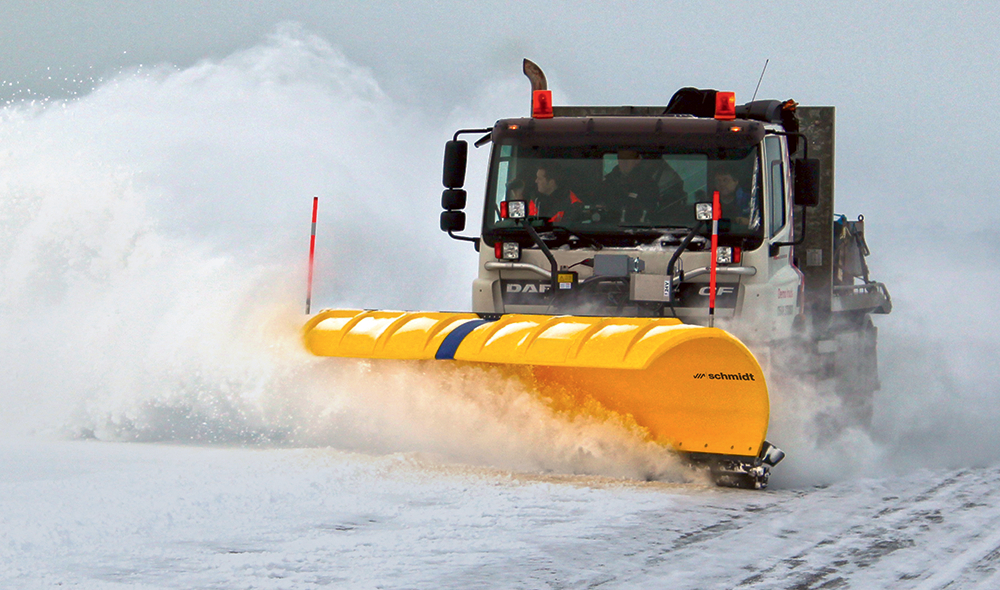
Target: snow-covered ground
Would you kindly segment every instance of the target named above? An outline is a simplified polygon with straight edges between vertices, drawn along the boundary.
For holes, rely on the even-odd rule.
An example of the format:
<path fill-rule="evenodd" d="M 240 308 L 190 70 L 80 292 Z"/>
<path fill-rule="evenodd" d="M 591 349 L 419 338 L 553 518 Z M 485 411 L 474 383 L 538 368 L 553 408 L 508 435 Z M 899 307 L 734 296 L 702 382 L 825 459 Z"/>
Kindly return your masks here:
<path fill-rule="evenodd" d="M 458 127 L 478 127 L 523 103 L 523 81 L 490 85 L 476 103 L 430 118 L 392 100 L 371 76 L 327 44 L 291 26 L 255 48 L 181 70 L 160 66 L 123 73 L 75 101 L 9 105 L 0 110 L 0 488 L 0 588 L 551 588 L 576 587 L 753 588 L 996 588 L 1000 538 L 1000 457 L 996 309 L 983 303 L 1000 288 L 1000 274 L 962 253 L 995 249 L 995 231 L 985 230 L 928 247 L 923 237 L 950 233 L 899 230 L 888 220 L 868 220 L 872 273 L 893 292 L 896 311 L 878 320 L 882 382 L 871 433 L 825 428 L 837 405 L 808 391 L 772 391 L 771 439 L 789 453 L 764 493 L 712 488 L 656 446 L 614 423 L 557 415 L 517 383 L 485 370 L 312 358 L 298 343 L 311 196 L 321 195 L 316 305 L 422 309 L 466 308 L 475 253 L 437 232 L 440 145 Z M 480 153 L 469 174 L 483 176 Z"/>
<path fill-rule="evenodd" d="M 585 476 L 537 475 L 445 465 L 410 454 L 374 456 L 323 449 L 256 449 L 72 441 L 5 440 L 0 448 L 0 587 L 7 588 L 578 588 L 996 588 L 1000 580 L 1000 468 L 918 471 L 904 477 L 848 481 L 825 487 L 755 493 L 688 484 L 674 484 Z"/>

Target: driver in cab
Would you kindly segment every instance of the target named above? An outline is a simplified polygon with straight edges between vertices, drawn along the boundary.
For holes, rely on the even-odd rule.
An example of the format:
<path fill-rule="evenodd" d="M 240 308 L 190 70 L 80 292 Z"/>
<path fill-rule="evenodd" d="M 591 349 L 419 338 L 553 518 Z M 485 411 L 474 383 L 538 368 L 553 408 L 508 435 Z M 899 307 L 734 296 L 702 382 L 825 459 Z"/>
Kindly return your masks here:
<path fill-rule="evenodd" d="M 612 214 L 612 221 L 628 224 L 641 224 L 649 222 L 651 215 L 656 209 L 659 196 L 659 188 L 657 183 L 645 168 L 638 152 L 633 150 L 618 150 L 617 155 L 617 165 L 603 178 L 603 190 L 608 208 L 614 211 L 620 211 L 619 215 Z"/>
<path fill-rule="evenodd" d="M 756 209 L 754 197 L 745 189 L 741 186 L 740 177 L 734 170 L 724 168 L 716 171 L 713 175 L 713 189 L 719 192 L 723 218 L 728 218 L 735 224 L 751 229 L 756 229 L 759 224 L 759 215 Z"/>
<path fill-rule="evenodd" d="M 551 164 L 547 164 L 539 167 L 536 173 L 535 182 L 538 194 L 537 198 L 531 202 L 532 207 L 538 215 L 548 218 L 551 223 L 558 223 L 564 221 L 574 221 L 580 218 L 583 207 L 583 202 L 567 185 L 566 176 L 561 169 Z"/>

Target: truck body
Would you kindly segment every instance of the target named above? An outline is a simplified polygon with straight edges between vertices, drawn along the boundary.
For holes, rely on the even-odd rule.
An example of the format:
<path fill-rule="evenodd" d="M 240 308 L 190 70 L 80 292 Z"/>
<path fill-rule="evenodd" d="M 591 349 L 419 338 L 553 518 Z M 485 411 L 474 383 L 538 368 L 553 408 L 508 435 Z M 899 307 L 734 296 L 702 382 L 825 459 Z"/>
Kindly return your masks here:
<path fill-rule="evenodd" d="M 552 116 L 498 120 L 479 143 L 490 142 L 492 149 L 479 242 L 479 274 L 472 288 L 473 311 L 483 314 L 568 314 L 590 316 L 674 317 L 689 325 L 719 325 L 745 342 L 772 373 L 788 374 L 834 391 L 841 398 L 844 421 L 865 424 L 871 420 L 873 393 L 878 389 L 877 332 L 871 316 L 892 311 L 888 289 L 869 277 L 863 217 L 853 222 L 834 213 L 835 108 L 766 100 L 737 106 L 731 118 L 708 117 L 702 103 L 714 104 L 718 92 L 684 89 L 665 107 L 552 107 Z M 723 203 L 717 235 L 715 296 L 712 300 L 712 232 L 708 224 L 699 224 L 694 210 L 698 203 L 712 204 L 719 175 L 735 176 L 746 202 Z M 537 179 L 551 176 L 554 169 L 574 203 L 548 210 Z M 532 222 L 538 244 L 519 220 L 504 219 L 501 209 L 513 196 L 521 196 L 537 213 Z M 625 159 L 631 160 L 632 194 L 622 194 L 621 182 L 609 182 Z"/>
<path fill-rule="evenodd" d="M 810 380 L 840 396 L 851 422 L 867 422 L 878 383 L 875 328 L 870 317 L 892 310 L 887 289 L 868 277 L 863 220 L 849 221 L 833 213 L 834 108 L 797 106 L 793 101 L 754 101 L 738 106 L 732 93 L 685 88 L 660 107 L 554 107 L 541 70 L 525 59 L 525 72 L 532 81 L 532 117 L 499 120 L 490 128 L 459 130 L 445 148 L 441 226 L 452 238 L 473 243 L 479 255 L 479 273 L 473 284 L 472 312 L 325 310 L 306 321 L 304 343 L 314 355 L 385 360 L 476 366 L 493 372 L 493 378 L 517 379 L 555 412 L 572 419 L 584 414 L 611 420 L 707 469 L 719 484 L 760 489 L 784 453 L 766 441 L 770 415 L 768 383 L 781 382 L 782 374 Z M 475 147 L 490 145 L 491 154 L 479 235 L 460 235 L 465 230 L 467 134 L 476 134 Z"/>

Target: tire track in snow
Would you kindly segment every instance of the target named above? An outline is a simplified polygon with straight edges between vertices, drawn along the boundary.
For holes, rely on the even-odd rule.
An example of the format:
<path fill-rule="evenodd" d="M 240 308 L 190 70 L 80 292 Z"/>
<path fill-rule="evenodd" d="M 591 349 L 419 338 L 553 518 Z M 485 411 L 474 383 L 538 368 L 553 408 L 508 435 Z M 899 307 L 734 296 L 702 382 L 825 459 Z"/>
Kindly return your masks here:
<path fill-rule="evenodd" d="M 932 574 L 913 587 L 918 590 L 941 590 L 947 588 L 965 588 L 970 587 L 994 589 L 1000 587 L 1000 516 L 991 513 L 992 519 L 973 527 L 965 526 L 960 529 L 967 533 L 955 539 L 950 545 L 959 549 L 943 565 L 930 568 Z M 979 477 L 978 485 L 984 489 L 973 496 L 980 502 L 970 501 L 970 495 L 960 499 L 966 500 L 958 509 L 967 511 L 983 508 L 988 509 L 999 504 L 995 496 L 999 496 L 996 478 Z"/>
<path fill-rule="evenodd" d="M 849 520 L 855 524 L 804 551 L 786 557 L 769 570 L 743 580 L 743 587 L 810 588 L 902 586 L 909 580 L 916 581 L 954 545 L 965 546 L 970 541 L 970 521 L 988 522 L 987 526 L 974 526 L 973 530 L 994 530 L 999 519 L 991 506 L 997 505 L 997 471 L 978 471 L 967 470 L 955 473 L 917 493 L 883 496 L 880 502 L 862 507 Z M 1000 533 L 973 543 L 969 550 L 957 556 L 918 588 L 944 588 L 970 567 L 993 555 L 1000 541 Z M 979 499 L 981 503 L 964 501 L 971 497 Z M 972 532 L 973 540 L 982 536 Z"/>
<path fill-rule="evenodd" d="M 942 495 L 949 496 L 953 487 L 960 484 L 960 474 L 955 474 L 922 490 L 906 495 L 881 495 L 848 511 L 840 512 L 851 493 L 843 493 L 833 497 L 840 499 L 831 506 L 825 501 L 826 509 L 836 512 L 841 525 L 825 530 L 822 538 L 797 551 L 786 553 L 772 559 L 770 567 L 763 569 L 741 581 L 739 587 L 756 587 L 765 588 L 771 585 L 783 588 L 834 588 L 846 584 L 857 570 L 871 567 L 890 554 L 916 545 L 908 530 L 911 526 L 928 526 L 923 521 L 940 522 L 940 511 L 925 509 L 924 504 Z M 810 501 L 803 509 L 795 509 L 796 515 L 807 514 L 814 509 Z"/>
<path fill-rule="evenodd" d="M 995 561 L 1000 555 L 1000 530 L 977 541 L 970 547 L 956 556 L 949 562 L 939 568 L 935 568 L 934 573 L 914 588 L 914 590 L 943 590 L 950 587 L 977 565 L 985 561 Z M 1000 581 L 1000 569 L 986 579 L 981 581 L 978 587 L 995 589 L 997 581 Z M 996 519 L 989 528 L 989 530 L 997 530 L 1000 519 Z"/>
<path fill-rule="evenodd" d="M 677 497 L 677 506 L 660 514 L 639 514 L 615 541 L 637 567 L 636 575 L 619 577 L 611 586 L 659 585 L 665 587 L 787 588 L 892 587 L 910 588 L 926 582 L 928 588 L 947 587 L 949 580 L 961 575 L 973 585 L 991 576 L 998 553 L 992 536 L 982 536 L 981 531 L 993 531 L 1000 521 L 996 506 L 1000 506 L 1000 470 L 990 469 L 951 472 L 924 472 L 897 479 L 864 480 L 801 492 L 770 492 L 760 495 L 714 493 L 710 496 Z M 953 552 L 955 547 L 970 547 L 960 555 Z M 933 564 L 948 562 L 939 572 Z"/>

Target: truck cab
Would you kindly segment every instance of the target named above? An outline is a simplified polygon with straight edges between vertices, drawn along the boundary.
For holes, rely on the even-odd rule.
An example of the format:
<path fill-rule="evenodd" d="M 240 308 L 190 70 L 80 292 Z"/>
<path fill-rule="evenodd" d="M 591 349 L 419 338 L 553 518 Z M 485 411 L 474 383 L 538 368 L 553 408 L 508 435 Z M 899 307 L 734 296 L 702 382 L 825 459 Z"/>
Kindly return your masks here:
<path fill-rule="evenodd" d="M 702 324 L 709 322 L 712 224 L 697 218 L 698 205 L 709 206 L 718 192 L 721 210 L 717 234 L 715 303 L 714 316 L 722 321 L 745 317 L 741 331 L 749 339 L 789 337 L 795 317 L 801 314 L 803 278 L 791 259 L 795 233 L 793 218 L 793 162 L 785 129 L 780 125 L 780 102 L 769 101 L 744 109 L 772 113 L 773 121 L 737 118 L 727 120 L 663 113 L 664 109 L 558 107 L 552 119 L 507 119 L 498 121 L 490 131 L 492 151 L 482 223 L 479 275 L 473 286 L 473 310 L 482 313 L 571 313 L 576 315 L 676 317 L 687 323 Z M 508 202 L 526 202 L 530 219 L 513 219 L 505 214 Z"/>

